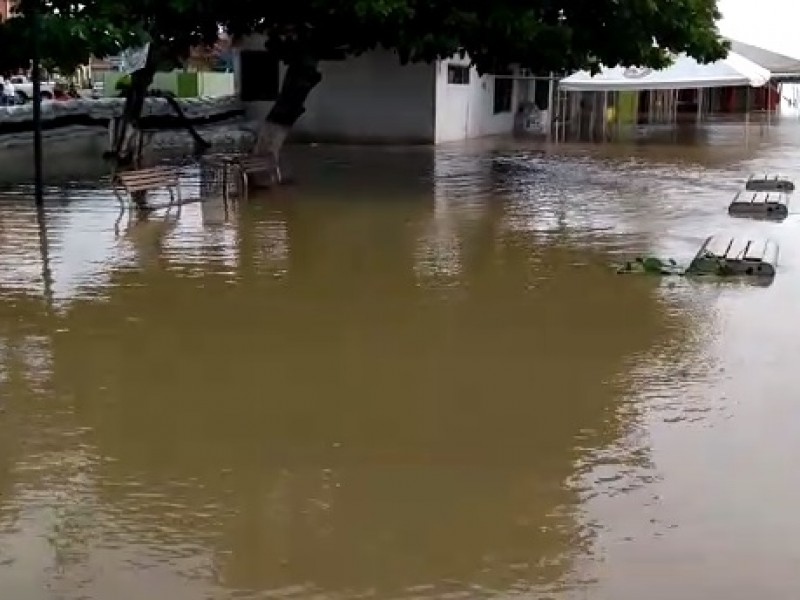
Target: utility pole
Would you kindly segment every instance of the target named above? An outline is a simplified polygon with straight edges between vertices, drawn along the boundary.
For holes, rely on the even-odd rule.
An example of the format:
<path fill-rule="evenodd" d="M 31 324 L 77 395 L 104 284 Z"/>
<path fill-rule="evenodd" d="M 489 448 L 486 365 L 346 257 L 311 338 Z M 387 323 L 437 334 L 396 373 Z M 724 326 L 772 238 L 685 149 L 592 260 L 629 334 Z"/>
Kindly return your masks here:
<path fill-rule="evenodd" d="M 40 46 L 41 42 L 40 19 L 40 0 L 33 0 L 30 14 L 32 43 L 32 67 L 33 101 L 34 147 L 34 183 L 35 203 L 39 207 L 43 206 L 43 174 L 42 141 L 41 104 L 41 53 Z"/>

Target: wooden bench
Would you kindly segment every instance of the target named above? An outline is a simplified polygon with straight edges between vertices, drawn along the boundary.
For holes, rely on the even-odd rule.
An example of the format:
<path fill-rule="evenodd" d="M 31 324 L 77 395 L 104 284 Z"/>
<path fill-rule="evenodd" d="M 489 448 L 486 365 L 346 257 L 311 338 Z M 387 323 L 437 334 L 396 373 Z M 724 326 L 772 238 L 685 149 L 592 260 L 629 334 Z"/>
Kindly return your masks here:
<path fill-rule="evenodd" d="M 179 182 L 177 170 L 161 167 L 150 168 L 127 171 L 117 173 L 114 179 L 129 195 L 131 202 L 141 207 L 146 206 L 144 200 L 138 200 L 136 196 L 160 189 L 166 189 L 170 196 L 170 205 L 181 202 Z"/>

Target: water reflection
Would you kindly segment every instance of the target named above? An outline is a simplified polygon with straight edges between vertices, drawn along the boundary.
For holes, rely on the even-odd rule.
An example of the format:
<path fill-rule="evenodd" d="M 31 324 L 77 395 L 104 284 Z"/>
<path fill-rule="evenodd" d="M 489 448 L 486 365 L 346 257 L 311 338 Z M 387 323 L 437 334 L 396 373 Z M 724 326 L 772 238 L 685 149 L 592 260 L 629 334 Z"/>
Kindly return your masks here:
<path fill-rule="evenodd" d="M 185 206 L 179 218 L 132 221 L 116 236 L 117 202 L 85 186 L 69 204 L 47 206 L 47 239 L 54 311 L 43 294 L 42 249 L 33 210 L 17 202 L 2 203 L 0 251 L 0 592 L 11 597 L 267 597 L 495 597 L 512 594 L 569 598 L 589 592 L 624 598 L 644 580 L 623 567 L 639 555 L 689 567 L 650 542 L 671 536 L 674 552 L 700 543 L 690 531 L 700 529 L 692 503 L 669 500 L 706 472 L 700 459 L 683 472 L 684 444 L 709 451 L 692 431 L 738 418 L 740 436 L 746 431 L 730 398 L 780 390 L 758 375 L 738 376 L 760 331 L 785 341 L 777 345 L 789 356 L 791 345 L 774 317 L 800 289 L 784 272 L 769 290 L 617 277 L 607 264 L 622 253 L 690 254 L 711 227 L 777 235 L 787 249 L 784 270 L 790 274 L 797 251 L 790 232 L 769 223 L 730 222 L 725 215 L 733 174 L 769 166 L 792 173 L 778 141 L 750 162 L 743 154 L 727 164 L 714 157 L 676 166 L 668 151 L 652 161 L 648 145 L 632 160 L 600 148 L 594 156 L 525 146 L 398 150 L 307 148 L 292 158 L 301 184 L 227 211 L 215 204 Z M 758 351 L 760 369 L 773 369 L 783 355 L 768 347 Z M 720 471 L 705 496 L 718 499 L 731 481 Z M 690 532 L 674 538 L 677 523 Z M 186 168 L 187 186 L 198 175 Z M 688 591 L 675 581 L 665 589 Z"/>
<path fill-rule="evenodd" d="M 411 283 L 384 288 L 371 284 L 368 295 L 360 295 L 371 275 L 338 260 L 340 287 L 327 290 L 325 301 L 331 314 L 320 314 L 305 290 L 326 290 L 327 273 L 295 260 L 288 287 L 260 287 L 261 294 L 239 293 L 218 278 L 204 280 L 201 294 L 190 279 L 166 276 L 157 292 L 122 281 L 106 307 L 81 302 L 70 312 L 70 330 L 57 338 L 56 387 L 76 398 L 78 419 L 90 429 L 99 453 L 115 459 L 98 466 L 99 495 L 118 520 L 129 521 L 127 538 L 156 534 L 147 524 L 158 519 L 161 544 L 182 538 L 207 539 L 225 559 L 219 566 L 223 583 L 239 589 L 259 590 L 285 580 L 286 586 L 311 582 L 328 592 L 376 589 L 391 597 L 405 586 L 447 579 L 502 587 L 512 564 L 520 578 L 546 579 L 563 571 L 582 534 L 570 518 L 575 499 L 563 483 L 571 470 L 571 436 L 600 417 L 614 394 L 596 391 L 597 382 L 612 375 L 614 367 L 593 357 L 591 335 L 606 339 L 609 355 L 625 354 L 653 329 L 646 312 L 636 336 L 610 336 L 631 308 L 609 296 L 597 298 L 604 320 L 580 319 L 584 333 L 567 342 L 555 328 L 568 308 L 551 304 L 562 295 L 556 289 L 525 299 L 525 288 L 511 269 L 470 279 L 476 296 L 446 305 L 426 305 L 425 293 Z M 557 390 L 582 408 L 568 415 L 552 414 L 546 398 Z M 500 314 L 484 311 L 488 301 L 513 289 L 523 296 Z M 565 382 L 564 355 L 576 361 L 583 378 Z M 185 307 L 181 316 L 163 311 L 164 300 Z M 549 313 L 553 326 L 541 326 L 537 314 Z M 341 257 L 353 256 L 352 249 L 340 243 Z M 126 486 L 148 492 L 128 497 Z M 321 257 L 306 254 L 311 264 Z"/>

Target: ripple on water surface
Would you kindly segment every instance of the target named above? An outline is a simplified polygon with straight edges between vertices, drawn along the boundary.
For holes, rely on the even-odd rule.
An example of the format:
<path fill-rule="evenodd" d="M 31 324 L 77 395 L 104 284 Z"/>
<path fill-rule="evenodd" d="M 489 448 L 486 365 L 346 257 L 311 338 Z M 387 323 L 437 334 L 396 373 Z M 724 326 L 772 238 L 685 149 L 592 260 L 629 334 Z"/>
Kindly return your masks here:
<path fill-rule="evenodd" d="M 798 302 L 796 216 L 779 225 L 727 219 L 726 205 L 747 174 L 769 169 L 796 176 L 796 128 L 789 126 L 743 144 L 728 129 L 715 134 L 719 148 L 663 146 L 540 147 L 502 142 L 435 149 L 297 148 L 289 158 L 300 183 L 228 208 L 217 202 L 186 205 L 178 215 L 129 220 L 106 188 L 79 182 L 49 191 L 43 228 L 27 196 L 7 194 L 0 205 L 0 553 L 0 596 L 38 599 L 166 596 L 182 598 L 423 598 L 524 597 L 673 598 L 707 590 L 710 599 L 797 589 L 794 509 L 800 494 L 784 458 L 798 452 L 791 376 L 800 336 L 791 315 Z M 782 251 L 779 278 L 768 288 L 616 276 L 608 263 L 644 252 L 688 259 L 706 236 L 717 231 L 778 240 Z M 186 196 L 199 193 L 199 176 L 191 167 L 181 167 Z"/>

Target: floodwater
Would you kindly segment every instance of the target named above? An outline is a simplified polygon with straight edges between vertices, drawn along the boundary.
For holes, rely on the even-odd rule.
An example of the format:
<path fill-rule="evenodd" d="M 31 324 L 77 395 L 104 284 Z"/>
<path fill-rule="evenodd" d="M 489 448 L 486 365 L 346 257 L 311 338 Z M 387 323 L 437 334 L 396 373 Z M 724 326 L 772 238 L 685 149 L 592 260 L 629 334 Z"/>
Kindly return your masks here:
<path fill-rule="evenodd" d="M 50 191 L 43 229 L 27 199 L 8 194 L 0 207 L 0 598 L 20 600 L 136 600 L 501 598 L 634 600 L 791 598 L 800 587 L 800 482 L 794 460 L 800 455 L 800 400 L 793 371 L 800 352 L 800 218 L 779 224 L 730 219 L 725 207 L 748 173 L 769 170 L 800 177 L 800 125 L 788 121 L 769 131 L 721 125 L 693 143 L 541 147 L 500 141 L 430 149 L 296 148 L 289 155 L 297 183 L 226 212 L 218 201 L 184 206 L 179 217 L 120 222 L 114 198 L 83 183 Z M 780 274 L 769 288 L 616 275 L 609 264 L 640 252 L 688 259 L 707 235 L 717 232 L 773 238 L 781 244 Z M 187 194 L 197 178 L 186 168 Z"/>

